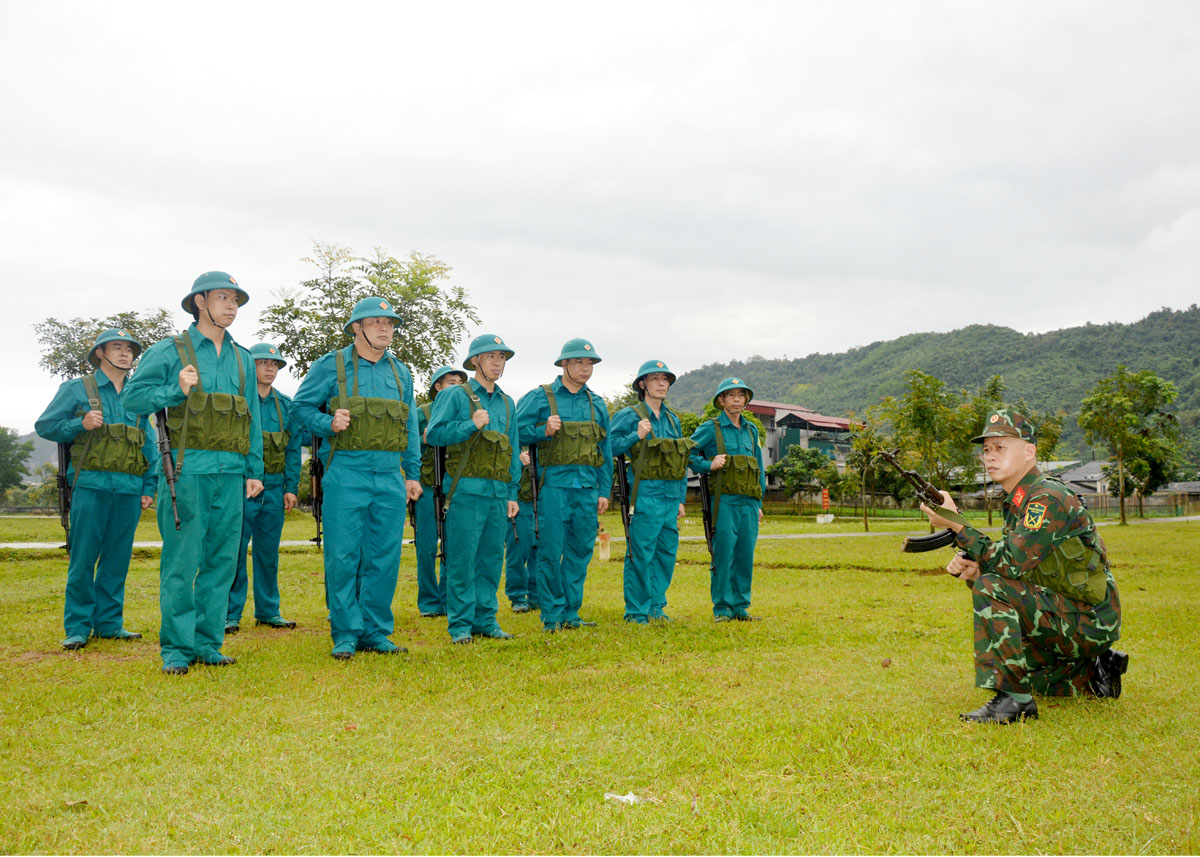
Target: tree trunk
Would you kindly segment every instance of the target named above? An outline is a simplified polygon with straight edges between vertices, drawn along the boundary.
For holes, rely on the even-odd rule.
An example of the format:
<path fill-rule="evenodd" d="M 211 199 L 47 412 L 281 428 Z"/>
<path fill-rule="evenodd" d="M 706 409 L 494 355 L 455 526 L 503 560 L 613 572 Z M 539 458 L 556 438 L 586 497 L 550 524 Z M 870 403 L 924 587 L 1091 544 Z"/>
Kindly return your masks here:
<path fill-rule="evenodd" d="M 1118 477 L 1120 509 L 1120 525 L 1127 525 L 1125 497 L 1125 488 L 1123 456 L 1120 450 L 1118 450 Z"/>
<path fill-rule="evenodd" d="M 866 468 L 864 467 L 862 475 L 861 486 L 861 493 L 863 505 L 863 518 L 864 532 L 869 532 L 868 518 L 867 513 L 866 488 Z"/>

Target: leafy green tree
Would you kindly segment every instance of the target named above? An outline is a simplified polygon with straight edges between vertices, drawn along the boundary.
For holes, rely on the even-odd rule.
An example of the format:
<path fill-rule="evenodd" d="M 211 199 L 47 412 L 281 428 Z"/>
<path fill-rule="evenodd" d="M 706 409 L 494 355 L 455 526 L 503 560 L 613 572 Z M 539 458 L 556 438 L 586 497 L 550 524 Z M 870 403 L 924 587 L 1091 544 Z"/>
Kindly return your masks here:
<path fill-rule="evenodd" d="M 1125 499 L 1127 494 L 1125 482 L 1130 470 L 1130 463 L 1140 452 L 1145 455 L 1159 440 L 1178 445 L 1178 421 L 1174 415 L 1166 411 L 1177 396 L 1175 385 L 1147 369 L 1132 374 L 1125 365 L 1118 365 L 1115 374 L 1102 379 L 1082 402 L 1078 422 L 1089 444 L 1105 444 L 1116 468 L 1121 525 L 1127 523 Z"/>
<path fill-rule="evenodd" d="M 936 485 L 950 485 L 950 475 L 956 463 L 961 463 L 961 455 L 956 455 L 956 444 L 960 446 L 963 427 L 963 415 L 959 408 L 960 400 L 940 379 L 919 370 L 909 370 L 906 374 L 908 389 L 900 398 L 886 397 L 880 407 L 892 426 L 895 439 L 905 453 L 905 459 L 911 462 Z"/>
<path fill-rule="evenodd" d="M 851 449 L 846 458 L 847 467 L 857 475 L 863 507 L 863 521 L 864 533 L 869 531 L 868 515 L 869 497 L 873 495 L 869 490 L 885 476 L 884 471 L 892 470 L 880 457 L 880 453 L 894 448 L 895 442 L 887 433 L 886 419 L 879 407 L 869 408 L 861 417 L 853 412 L 848 415 L 851 426 Z"/>
<path fill-rule="evenodd" d="M 35 470 L 33 475 L 37 481 L 37 485 L 28 491 L 28 497 L 32 504 L 39 507 L 48 508 L 56 505 L 58 497 L 58 488 L 57 483 L 58 469 L 57 464 L 48 462 L 41 465 Z"/>
<path fill-rule="evenodd" d="M 16 430 L 0 426 L 0 493 L 20 486 L 23 477 L 29 475 L 25 462 L 34 449 L 32 441 L 18 443 L 19 436 Z"/>
<path fill-rule="evenodd" d="M 820 474 L 831 462 L 827 455 L 815 448 L 806 448 L 794 443 L 788 450 L 782 460 L 767 468 L 767 473 L 781 481 L 788 496 L 806 493 L 821 484 Z"/>
<path fill-rule="evenodd" d="M 427 380 L 438 366 L 450 362 L 469 325 L 481 321 L 464 288 L 443 282 L 449 279 L 451 268 L 435 257 L 412 252 L 406 259 L 394 258 L 378 247 L 370 257 L 358 257 L 350 247 L 314 241 L 313 256 L 301 259 L 319 268 L 319 276 L 302 282 L 298 288 L 279 290 L 277 299 L 260 314 L 259 336 L 274 343 L 291 362 L 290 368 L 297 377 L 302 376 L 321 355 L 349 344 L 353 338 L 342 330 L 357 300 L 376 295 L 388 300 L 403 320 L 398 326 L 392 350 L 420 376 Z"/>
<path fill-rule="evenodd" d="M 639 401 L 636 391 L 633 390 L 631 386 L 633 379 L 631 378 L 621 393 L 610 398 L 605 398 L 606 403 L 610 418 L 623 408 L 636 405 Z"/>
<path fill-rule="evenodd" d="M 53 375 L 65 380 L 89 374 L 96 370 L 86 361 L 97 335 L 105 329 L 114 328 L 125 330 L 145 348 L 177 331 L 171 314 L 164 308 L 155 308 L 144 312 L 124 312 L 102 318 L 75 317 L 63 322 L 53 317 L 33 326 L 43 350 L 39 364 Z"/>

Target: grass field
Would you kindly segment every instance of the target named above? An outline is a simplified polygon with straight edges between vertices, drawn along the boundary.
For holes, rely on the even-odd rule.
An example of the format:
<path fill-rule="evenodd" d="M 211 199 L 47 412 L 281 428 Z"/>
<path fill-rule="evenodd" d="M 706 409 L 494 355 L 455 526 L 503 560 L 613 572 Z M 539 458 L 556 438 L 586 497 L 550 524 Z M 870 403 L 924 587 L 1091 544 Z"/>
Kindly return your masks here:
<path fill-rule="evenodd" d="M 126 625 L 148 635 L 141 643 L 96 642 L 76 654 L 59 649 L 65 559 L 59 551 L 0 551 L 0 680 L 3 684 L 1 851 L 12 852 L 766 852 L 1195 853 L 1200 850 L 1200 708 L 1195 701 L 1200 523 L 1104 528 L 1121 588 L 1131 665 L 1121 700 L 1040 700 L 1041 720 L 1013 727 L 967 726 L 955 717 L 988 698 L 973 687 L 968 592 L 937 570 L 950 554 L 900 554 L 898 537 L 760 541 L 752 607 L 762 623 L 712 623 L 703 543 L 685 542 L 669 599 L 670 626 L 626 626 L 621 620 L 620 543 L 610 563 L 592 563 L 583 613 L 600 627 L 545 636 L 535 614 L 514 617 L 503 603 L 499 619 L 518 639 L 452 648 L 443 622 L 416 617 L 413 555 L 406 545 L 396 600 L 397 640 L 412 652 L 399 658 L 360 655 L 346 664 L 330 659 L 318 552 L 287 548 L 280 573 L 284 613 L 301 623 L 292 633 L 246 626 L 224 649 L 240 661 L 232 669 L 198 668 L 179 680 L 158 674 L 157 550 L 138 550 L 128 582 Z M 51 522 L 0 521 L 0 541 L 55 540 Z M 645 801 L 632 807 L 604 801 L 604 792 L 635 793 Z M 310 537 L 312 521 L 296 515 L 284 537 Z M 779 519 L 763 527 L 774 534 L 816 527 Z"/>

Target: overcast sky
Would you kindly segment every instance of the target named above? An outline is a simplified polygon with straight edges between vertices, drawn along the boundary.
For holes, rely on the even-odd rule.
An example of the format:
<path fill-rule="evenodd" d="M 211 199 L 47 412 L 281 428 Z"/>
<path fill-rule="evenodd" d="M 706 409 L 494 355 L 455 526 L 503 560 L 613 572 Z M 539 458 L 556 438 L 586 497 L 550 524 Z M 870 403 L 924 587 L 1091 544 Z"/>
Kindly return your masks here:
<path fill-rule="evenodd" d="M 37 367 L 36 321 L 163 306 L 176 309 L 197 274 L 214 268 L 231 272 L 252 296 L 230 332 L 245 346 L 257 341 L 257 310 L 314 271 L 301 262 L 314 239 L 401 256 L 414 249 L 446 261 L 481 313 L 479 332 L 499 332 L 517 352 L 502 385 L 515 396 L 555 375 L 552 362 L 567 337 L 588 336 L 603 358 L 591 386 L 612 393 L 647 358 L 665 359 L 677 373 L 727 359 L 838 351 L 914 332 L 991 322 L 1029 332 L 1106 321 L 1131 322 L 1160 307 L 1184 308 L 1200 298 L 1200 2 L 1157 2 L 563 3 L 62 3 L 0 4 L 0 354 L 5 368 L 0 423 L 27 433 L 59 383 Z"/>

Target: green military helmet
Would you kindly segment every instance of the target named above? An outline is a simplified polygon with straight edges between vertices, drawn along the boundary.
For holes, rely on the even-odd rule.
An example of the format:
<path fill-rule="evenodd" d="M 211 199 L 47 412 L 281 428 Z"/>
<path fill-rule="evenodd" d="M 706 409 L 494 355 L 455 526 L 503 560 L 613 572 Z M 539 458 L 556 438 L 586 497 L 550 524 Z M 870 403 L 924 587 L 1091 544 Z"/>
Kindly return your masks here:
<path fill-rule="evenodd" d="M 1014 437 L 1035 444 L 1037 443 L 1037 429 L 1035 424 L 1027 417 L 1010 409 L 1004 408 L 993 411 L 986 420 L 984 432 L 972 439 L 972 443 L 982 443 L 986 437 Z"/>
<path fill-rule="evenodd" d="M 194 300 L 195 295 L 218 289 L 233 289 L 237 294 L 237 301 L 239 306 L 245 305 L 249 299 L 248 293 L 239 286 L 235 278 L 227 273 L 220 271 L 210 271 L 201 275 L 194 281 L 191 292 L 183 298 L 181 305 L 184 310 L 194 315 L 196 311 Z"/>
<path fill-rule="evenodd" d="M 575 338 L 566 342 L 563 346 L 561 352 L 554 365 L 560 368 L 567 359 L 580 358 L 590 359 L 595 363 L 600 363 L 601 359 L 590 342 L 582 338 Z"/>
<path fill-rule="evenodd" d="M 258 343 L 251 347 L 250 352 L 252 359 L 257 360 L 273 360 L 282 368 L 286 366 L 287 362 L 282 356 L 279 351 L 274 345 L 267 343 Z"/>
<path fill-rule="evenodd" d="M 511 359 L 516 353 L 506 345 L 500 336 L 492 334 L 482 334 L 474 339 L 471 343 L 468 355 L 464 361 L 463 366 L 469 370 L 475 371 L 476 366 L 473 358 L 481 354 L 493 351 L 500 351 L 505 353 L 507 359 Z"/>
<path fill-rule="evenodd" d="M 95 367 L 100 368 L 100 363 L 95 351 L 100 347 L 110 342 L 121 341 L 130 343 L 133 350 L 134 360 L 138 358 L 143 349 L 140 343 L 135 339 L 124 329 L 111 328 L 103 331 L 98 335 L 87 357 L 88 362 Z"/>
<path fill-rule="evenodd" d="M 670 384 L 674 384 L 677 377 L 662 360 L 649 360 L 642 364 L 631 386 L 635 392 L 639 392 L 638 382 L 643 380 L 647 375 L 655 373 L 662 373 L 668 376 Z"/>
<path fill-rule="evenodd" d="M 740 389 L 745 390 L 747 395 L 747 402 L 753 398 L 753 390 L 738 377 L 730 377 L 723 380 L 720 384 L 712 401 L 715 407 L 722 408 L 718 400 L 722 394 L 731 390 Z"/>
<path fill-rule="evenodd" d="M 344 332 L 353 335 L 352 324 L 370 318 L 382 317 L 395 319 L 397 326 L 403 323 L 403 319 L 394 310 L 390 301 L 378 296 L 370 296 L 360 300 L 355 304 L 350 318 L 344 326 Z"/>
<path fill-rule="evenodd" d="M 444 365 L 436 370 L 433 375 L 430 382 L 430 398 L 433 398 L 436 394 L 434 389 L 437 383 L 443 378 L 452 374 L 460 376 L 464 385 L 468 380 L 466 373 L 459 369 L 449 365 Z"/>

